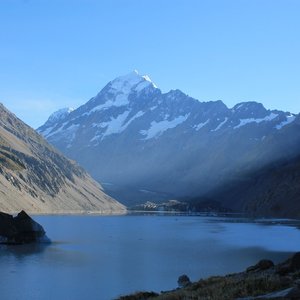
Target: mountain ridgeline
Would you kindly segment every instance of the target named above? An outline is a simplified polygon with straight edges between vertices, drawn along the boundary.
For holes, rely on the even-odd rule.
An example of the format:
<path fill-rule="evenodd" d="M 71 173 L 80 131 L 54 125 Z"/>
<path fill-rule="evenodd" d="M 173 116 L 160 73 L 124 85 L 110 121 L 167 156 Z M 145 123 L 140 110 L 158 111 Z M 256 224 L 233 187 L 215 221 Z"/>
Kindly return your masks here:
<path fill-rule="evenodd" d="M 87 174 L 85 170 L 80 167 L 74 162 L 66 158 L 56 150 L 41 136 L 11 113 L 0 103 L 0 210 L 12 213 L 25 209 L 28 213 L 81 213 L 91 211 L 101 213 L 120 213 L 125 211 L 125 207 L 103 192 L 101 186 Z"/>
<path fill-rule="evenodd" d="M 169 199 L 205 199 L 218 194 L 218 199 L 231 206 L 242 207 L 234 204 L 224 196 L 219 197 L 226 188 L 237 186 L 251 176 L 278 161 L 288 162 L 300 154 L 300 116 L 287 112 L 266 109 L 262 104 L 254 102 L 244 102 L 229 108 L 221 101 L 202 102 L 190 97 L 179 90 L 174 90 L 164 93 L 146 76 L 140 76 L 136 71 L 127 75 L 119 77 L 109 83 L 94 97 L 85 104 L 72 111 L 64 110 L 53 114 L 45 124 L 37 129 L 45 138 L 69 157 L 77 161 L 89 171 L 98 181 L 103 183 L 106 191 L 128 206 L 150 200 L 159 201 Z M 299 202 L 299 198 L 292 200 Z M 251 191 L 255 194 L 255 188 Z"/>

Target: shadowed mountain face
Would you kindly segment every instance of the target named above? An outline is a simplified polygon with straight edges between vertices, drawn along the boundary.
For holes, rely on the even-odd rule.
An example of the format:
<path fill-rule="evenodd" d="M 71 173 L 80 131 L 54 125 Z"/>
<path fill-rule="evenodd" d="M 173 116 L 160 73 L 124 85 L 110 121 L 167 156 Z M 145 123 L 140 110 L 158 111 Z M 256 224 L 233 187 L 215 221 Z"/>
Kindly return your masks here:
<path fill-rule="evenodd" d="M 221 187 L 207 195 L 210 202 L 217 201 L 228 207 L 232 208 L 236 211 L 241 211 L 258 216 L 266 216 L 291 217 L 300 218 L 300 156 L 288 160 L 284 159 L 277 161 L 254 172 L 246 174 L 238 180 L 234 180 Z M 201 203 L 203 199 L 199 198 L 194 198 L 194 202 Z"/>
<path fill-rule="evenodd" d="M 11 212 L 15 212 L 23 209 L 31 213 L 60 213 L 94 211 L 106 213 L 120 212 L 125 209 L 120 203 L 103 193 L 101 186 L 95 181 L 81 168 L 75 163 L 69 160 L 57 151 L 41 136 L 11 113 L 0 103 L 0 211 Z"/>
<path fill-rule="evenodd" d="M 77 161 L 83 166 L 99 181 L 103 183 L 107 191 L 125 203 L 131 204 L 147 200 L 163 200 L 172 197 L 190 197 L 204 195 L 226 184 L 279 159 L 292 157 L 300 152 L 300 116 L 276 110 L 266 110 L 261 103 L 251 102 L 241 103 L 230 109 L 222 101 L 208 102 L 201 102 L 186 95 L 177 89 L 164 94 L 149 78 L 133 72 L 109 82 L 95 97 L 74 111 L 55 114 L 38 130 L 50 142 L 68 156 Z"/>

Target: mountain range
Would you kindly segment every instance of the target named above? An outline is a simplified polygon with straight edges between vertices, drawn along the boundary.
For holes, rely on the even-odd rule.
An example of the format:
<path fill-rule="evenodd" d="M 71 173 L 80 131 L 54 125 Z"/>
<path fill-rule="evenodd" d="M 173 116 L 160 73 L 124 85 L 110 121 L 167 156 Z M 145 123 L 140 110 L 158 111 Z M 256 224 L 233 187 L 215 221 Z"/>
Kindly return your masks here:
<path fill-rule="evenodd" d="M 25 124 L 0 103 L 0 210 L 12 213 L 25 209 L 28 213 L 73 213 L 94 212 L 110 214 L 111 213 L 125 213 L 125 207 L 109 196 L 104 193 L 100 184 L 93 179 L 84 169 L 80 167 L 73 161 L 66 158 L 33 129 Z"/>
<path fill-rule="evenodd" d="M 289 112 L 266 109 L 262 104 L 255 102 L 242 102 L 229 109 L 221 100 L 202 102 L 187 95 L 179 90 L 174 90 L 164 93 L 146 76 L 141 76 L 135 71 L 127 75 L 119 77 L 109 82 L 97 95 L 75 110 L 63 109 L 53 114 L 44 125 L 37 129 L 49 142 L 59 149 L 67 156 L 75 160 L 90 172 L 97 181 L 101 182 L 108 193 L 127 205 L 137 204 L 147 200 L 186 199 L 200 199 L 214 195 L 246 181 L 251 176 L 264 169 L 270 169 L 275 162 L 287 162 L 296 158 L 300 153 L 300 116 Z"/>

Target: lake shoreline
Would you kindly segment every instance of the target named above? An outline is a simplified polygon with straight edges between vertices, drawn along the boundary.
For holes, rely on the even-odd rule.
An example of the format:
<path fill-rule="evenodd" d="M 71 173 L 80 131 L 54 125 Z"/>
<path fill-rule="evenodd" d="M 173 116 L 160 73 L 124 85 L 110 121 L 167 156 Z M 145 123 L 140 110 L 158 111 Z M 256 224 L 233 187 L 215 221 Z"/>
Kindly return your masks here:
<path fill-rule="evenodd" d="M 249 219 L 203 216 L 184 216 L 160 214 L 124 215 L 81 215 L 51 215 L 31 216 L 34 220 L 43 226 L 52 243 L 46 246 L 42 245 L 1 246 L 0 264 L 3 274 L 10 274 L 2 278 L 1 295 L 6 299 L 71 299 L 78 300 L 86 298 L 110 300 L 139 291 L 164 291 L 176 288 L 178 276 L 186 273 L 192 282 L 218 274 L 222 276 L 242 271 L 263 257 L 271 259 L 276 264 L 285 260 L 300 249 L 299 235 L 300 221 L 260 220 L 254 221 Z M 19 283 L 20 289 L 14 289 L 15 282 Z M 36 276 L 28 278 L 28 272 L 32 272 Z M 37 286 L 36 277 L 41 279 Z"/>
<path fill-rule="evenodd" d="M 26 209 L 26 213 L 33 216 L 115 216 L 119 216 L 128 214 L 128 211 L 118 211 L 110 212 L 92 211 L 72 211 L 64 212 L 66 211 L 58 212 L 60 211 L 54 212 L 31 212 L 27 210 Z M 6 212 L 6 211 L 4 212 L 10 214 L 14 215 L 19 213 L 21 211 L 12 211 Z"/>
<path fill-rule="evenodd" d="M 159 293 L 153 292 L 139 292 L 125 296 L 121 296 L 116 300 L 143 300 L 147 299 L 168 300 L 182 299 L 189 300 L 195 299 L 208 300 L 243 300 L 266 299 L 276 299 L 285 300 L 300 299 L 300 252 L 297 252 L 288 259 L 275 265 L 271 260 L 260 260 L 256 265 L 248 267 L 244 272 L 230 274 L 223 276 L 213 276 L 191 283 L 186 275 L 179 276 L 178 284 L 182 287 L 168 291 L 163 291 Z M 182 277 L 185 280 L 182 282 Z"/>
<path fill-rule="evenodd" d="M 228 213 L 210 212 L 191 212 L 169 211 L 151 211 L 143 210 L 137 211 L 128 209 L 123 211 L 104 211 L 69 211 L 35 212 L 37 211 L 31 212 L 26 209 L 26 213 L 33 216 L 124 216 L 162 216 L 195 217 L 227 218 L 240 219 L 253 221 L 266 222 L 272 221 L 277 222 L 294 221 L 298 222 L 300 219 L 289 217 L 282 218 L 278 217 L 254 215 L 249 215 L 244 213 L 232 212 Z M 21 211 L 18 210 L 14 211 L 2 211 L 6 213 L 14 215 L 19 213 Z"/>

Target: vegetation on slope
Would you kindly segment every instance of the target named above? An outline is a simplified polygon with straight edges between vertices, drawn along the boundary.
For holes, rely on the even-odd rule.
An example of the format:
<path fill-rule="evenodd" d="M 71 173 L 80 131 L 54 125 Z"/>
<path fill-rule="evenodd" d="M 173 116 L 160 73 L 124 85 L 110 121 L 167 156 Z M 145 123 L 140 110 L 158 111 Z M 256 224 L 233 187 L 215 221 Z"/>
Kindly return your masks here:
<path fill-rule="evenodd" d="M 263 260 L 254 266 L 248 268 L 245 272 L 223 276 L 215 276 L 192 283 L 186 287 L 167 292 L 156 293 L 140 292 L 133 295 L 119 297 L 119 300 L 142 300 L 146 299 L 167 300 L 231 300 L 244 298 L 249 300 L 260 295 L 274 293 L 272 299 L 300 299 L 300 291 L 299 287 L 300 273 L 300 253 L 296 253 L 293 257 L 282 263 L 275 266 L 271 261 Z M 282 292 L 280 297 L 278 291 Z"/>

